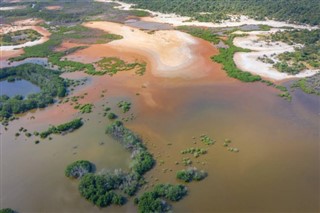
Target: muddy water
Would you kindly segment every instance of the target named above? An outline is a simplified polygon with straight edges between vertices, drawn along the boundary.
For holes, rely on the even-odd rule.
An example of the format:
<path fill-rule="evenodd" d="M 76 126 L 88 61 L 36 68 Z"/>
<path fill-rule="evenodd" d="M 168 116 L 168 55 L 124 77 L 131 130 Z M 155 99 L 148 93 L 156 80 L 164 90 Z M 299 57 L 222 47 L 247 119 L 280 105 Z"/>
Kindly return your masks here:
<path fill-rule="evenodd" d="M 44 129 L 52 120 L 50 115 L 55 106 L 33 114 L 37 118 L 44 114 L 48 114 L 46 121 L 38 122 L 30 120 L 30 113 L 12 123 L 7 132 L 2 129 L 1 151 L 1 200 L 4 207 L 9 206 L 21 212 L 99 212 L 100 210 L 81 198 L 77 190 L 77 182 L 68 180 L 63 174 L 65 166 L 74 160 L 87 159 L 95 163 L 98 171 L 103 168 L 128 168 L 129 154 L 118 144 L 103 133 L 107 121 L 100 113 L 104 104 L 112 107 L 115 112 L 125 118 L 116 108 L 116 103 L 120 100 L 128 100 L 133 102 L 132 112 L 138 117 L 126 125 L 140 133 L 159 162 L 163 159 L 164 165 L 158 165 L 148 174 L 149 186 L 158 182 L 176 182 L 174 175 L 177 170 L 184 168 L 181 164 L 176 166 L 174 161 L 181 161 L 183 157 L 190 157 L 193 161 L 193 165 L 206 170 L 209 174 L 208 178 L 201 182 L 188 185 L 190 192 L 188 197 L 173 206 L 176 212 L 312 212 L 318 211 L 319 190 L 319 147 L 318 98 L 296 92 L 292 104 L 277 97 L 275 91 L 261 84 L 245 84 L 227 80 L 221 83 L 205 79 L 196 82 L 181 80 L 155 79 L 149 76 L 137 77 L 129 73 L 121 74 L 111 77 L 94 78 L 88 86 L 92 99 L 87 99 L 95 103 L 94 113 L 84 116 L 85 126 L 75 132 L 65 136 L 54 136 L 52 141 L 47 140 L 37 145 L 33 144 L 34 138 L 27 139 L 23 135 L 15 139 L 14 134 L 20 126 L 24 126 L 31 131 Z M 191 156 L 181 156 L 180 151 L 191 146 L 208 148 L 208 154 L 195 159 Z M 207 147 L 197 140 L 201 134 L 207 134 L 217 141 L 215 145 Z M 232 146 L 240 149 L 239 153 L 228 152 L 222 145 L 224 138 L 231 138 Z M 123 212 L 134 212 L 134 206 L 130 203 L 122 208 L 112 207 L 102 211 Z M 62 117 L 57 123 L 79 115 L 75 112 Z M 102 100 L 97 97 L 107 88 L 107 92 Z M 148 86 L 142 88 L 142 83 Z M 163 169 L 169 169 L 164 174 Z"/>
<path fill-rule="evenodd" d="M 18 120 L 12 122 L 7 132 L 1 126 L 1 197 L 1 207 L 10 207 L 21 212 L 134 212 L 135 208 L 131 202 L 122 207 L 112 207 L 100 210 L 81 198 L 77 189 L 77 182 L 64 178 L 64 168 L 71 162 L 81 159 L 86 159 L 95 163 L 97 171 L 106 168 L 112 169 L 119 168 L 127 169 L 130 155 L 119 144 L 103 133 L 108 122 L 101 114 L 104 107 L 109 105 L 121 118 L 129 116 L 121 113 L 116 107 L 117 101 L 126 100 L 133 102 L 131 112 L 136 116 L 135 120 L 128 122 L 127 126 L 140 134 L 158 162 L 163 161 L 163 165 L 158 164 L 152 171 L 147 174 L 148 188 L 159 182 L 167 182 L 176 183 L 175 171 L 184 168 L 181 164 L 175 165 L 176 161 L 181 162 L 183 157 L 191 157 L 194 166 L 207 171 L 209 175 L 203 182 L 188 184 L 190 194 L 179 203 L 174 204 L 174 211 L 181 212 L 319 212 L 319 98 L 296 91 L 291 103 L 276 96 L 277 91 L 262 84 L 242 83 L 226 77 L 219 65 L 212 65 L 211 70 L 205 78 L 194 80 L 157 78 L 153 77 L 149 66 L 146 74 L 141 77 L 127 71 L 113 76 L 92 77 L 87 81 L 87 85 L 77 88 L 72 95 L 88 94 L 80 103 L 94 103 L 95 107 L 92 114 L 81 115 L 69 104 L 56 104 L 45 109 L 25 114 Z M 53 136 L 53 140 L 43 140 L 39 145 L 34 144 L 35 138 L 17 137 L 13 136 L 22 125 L 31 132 L 45 129 L 51 124 L 62 123 L 79 116 L 84 118 L 85 125 L 73 133 L 63 136 Z M 197 158 L 181 155 L 179 151 L 191 147 L 199 147 L 208 148 L 208 154 Z M 215 139 L 217 144 L 205 147 L 198 139 L 201 134 L 206 134 Z M 239 153 L 228 152 L 222 145 L 225 138 L 233 140 L 231 146 L 241 149 Z M 70 78 L 82 78 L 87 76 L 82 73 L 72 73 L 63 76 Z"/>

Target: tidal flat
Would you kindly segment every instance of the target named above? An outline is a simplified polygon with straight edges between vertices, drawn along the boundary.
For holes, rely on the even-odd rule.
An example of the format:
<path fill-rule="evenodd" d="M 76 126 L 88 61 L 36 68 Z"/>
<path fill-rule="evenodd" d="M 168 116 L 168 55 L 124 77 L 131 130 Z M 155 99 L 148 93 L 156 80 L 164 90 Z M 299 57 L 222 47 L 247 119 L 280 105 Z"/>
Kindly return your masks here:
<path fill-rule="evenodd" d="M 268 24 L 272 27 L 286 27 L 309 28 L 303 26 L 274 21 L 257 21 L 241 16 L 239 21 L 228 21 L 221 23 L 204 23 L 169 14 L 156 13 L 148 10 L 132 12 L 130 4 L 121 3 L 120 6 L 107 0 L 100 0 L 105 3 L 93 3 L 88 10 L 104 6 L 110 16 L 89 15 L 81 21 L 68 17 L 74 25 L 53 20 L 53 24 L 39 19 L 12 20 L 12 25 L 4 26 L 1 30 L 34 29 L 42 35 L 42 40 L 27 47 L 23 44 L 18 47 L 10 46 L 3 49 L 1 57 L 1 71 L 29 63 L 44 67 L 56 75 L 65 88 L 63 96 L 53 96 L 54 102 L 40 108 L 36 107 L 21 114 L 12 114 L 7 123 L 0 124 L 1 143 L 0 208 L 11 208 L 18 212 L 138 212 L 142 204 L 138 203 L 145 192 L 151 192 L 159 184 L 182 184 L 185 197 L 178 202 L 169 202 L 175 212 L 318 212 L 320 170 L 319 163 L 319 96 L 307 94 L 298 89 L 293 90 L 286 78 L 268 80 L 257 76 L 255 82 L 245 83 L 228 74 L 224 67 L 236 69 L 236 75 L 243 72 L 232 60 L 238 49 L 235 45 L 241 41 L 252 43 L 246 36 L 235 38 L 234 44 L 230 27 L 239 27 L 246 31 L 244 24 Z M 109 174 L 119 169 L 127 172 L 131 171 L 135 150 L 125 147 L 115 138 L 106 133 L 106 128 L 115 122 L 120 122 L 133 134 L 137 134 L 144 150 L 152 155 L 156 163 L 143 173 L 144 182 L 135 195 L 127 198 L 124 206 L 113 205 L 103 208 L 95 206 L 97 200 L 86 200 L 79 192 L 79 180 L 65 177 L 64 170 L 76 161 L 90 162 L 90 171 L 98 175 Z M 11 84 L 30 83 L 33 79 L 12 82 L 0 82 L 4 94 L 20 95 L 27 99 L 29 93 L 40 92 L 36 85 L 14 88 Z M 63 3 L 46 5 L 38 4 L 49 14 L 70 11 L 70 5 Z M 185 181 L 177 179 L 177 171 L 201 171 L 202 177 L 197 181 Z M 212 59 L 226 49 L 234 46 L 235 51 L 226 60 L 219 63 Z M 290 95 L 290 102 L 278 97 L 280 90 Z M 143 72 L 136 73 L 135 65 L 143 68 Z M 248 29 L 254 35 L 260 27 Z M 212 32 L 218 26 L 220 34 Z M 216 40 L 224 45 L 214 46 Z M 134 14 L 141 14 L 147 17 L 139 17 Z M 179 29 L 179 25 L 189 25 Z M 119 69 L 113 69 L 119 63 Z M 17 58 L 13 63 L 10 58 Z"/>

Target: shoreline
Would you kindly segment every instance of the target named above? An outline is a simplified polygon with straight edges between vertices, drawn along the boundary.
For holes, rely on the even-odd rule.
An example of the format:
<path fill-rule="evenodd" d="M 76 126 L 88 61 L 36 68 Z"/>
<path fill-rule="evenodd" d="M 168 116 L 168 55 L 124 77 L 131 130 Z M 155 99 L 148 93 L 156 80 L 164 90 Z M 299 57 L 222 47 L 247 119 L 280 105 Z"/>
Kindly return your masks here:
<path fill-rule="evenodd" d="M 272 20 L 260 21 L 255 20 L 243 15 L 239 16 L 240 21 L 233 21 L 235 16 L 230 16 L 232 20 L 222 21 L 222 23 L 205 22 L 193 21 L 188 21 L 192 18 L 187 16 L 182 16 L 172 13 L 164 14 L 164 13 L 152 11 L 147 9 L 133 8 L 134 4 L 130 4 L 118 1 L 108 0 L 94 0 L 98 2 L 113 3 L 121 4 L 114 7 L 121 10 L 134 10 L 136 9 L 145 11 L 150 13 L 154 17 L 142 17 L 141 20 L 146 21 L 164 23 L 172 24 L 174 26 L 191 26 L 210 27 L 214 28 L 225 27 L 235 27 L 245 25 L 268 25 L 272 27 L 291 27 L 305 29 L 318 29 L 320 26 L 313 27 L 306 25 L 291 24 L 284 22 L 276 21 Z"/>
<path fill-rule="evenodd" d="M 320 70 L 305 70 L 296 75 L 292 75 L 285 73 L 280 72 L 274 68 L 272 64 L 268 64 L 261 61 L 257 58 L 265 56 L 270 57 L 275 61 L 277 61 L 276 56 L 282 53 L 287 52 L 293 52 L 295 51 L 294 47 L 282 42 L 269 42 L 269 43 L 260 40 L 259 35 L 266 35 L 279 30 L 274 29 L 267 32 L 263 31 L 245 32 L 241 32 L 248 34 L 248 36 L 242 37 L 237 37 L 233 40 L 233 44 L 238 47 L 252 50 L 252 52 L 239 52 L 235 53 L 233 60 L 238 68 L 244 71 L 259 75 L 266 78 L 277 81 L 293 79 L 298 78 L 309 77 L 319 72 Z M 238 30 L 235 34 L 239 33 Z"/>
<path fill-rule="evenodd" d="M 190 79 L 201 78 L 208 75 L 208 74 L 212 68 L 209 67 L 202 70 L 196 69 L 196 66 L 201 66 L 201 64 L 211 61 L 210 56 L 206 56 L 203 60 L 201 56 L 208 50 L 203 50 L 203 54 L 195 54 L 195 49 L 199 49 L 199 44 L 203 45 L 204 43 L 188 34 L 179 31 L 171 30 L 162 30 L 150 33 L 128 26 L 109 22 L 89 22 L 84 24 L 85 27 L 96 28 L 111 33 L 120 34 L 124 39 L 113 41 L 104 45 L 118 51 L 122 52 L 137 53 L 149 59 L 153 67 L 152 72 L 154 76 L 168 78 L 185 78 Z M 212 51 L 212 55 L 218 52 L 212 44 L 208 51 Z"/>

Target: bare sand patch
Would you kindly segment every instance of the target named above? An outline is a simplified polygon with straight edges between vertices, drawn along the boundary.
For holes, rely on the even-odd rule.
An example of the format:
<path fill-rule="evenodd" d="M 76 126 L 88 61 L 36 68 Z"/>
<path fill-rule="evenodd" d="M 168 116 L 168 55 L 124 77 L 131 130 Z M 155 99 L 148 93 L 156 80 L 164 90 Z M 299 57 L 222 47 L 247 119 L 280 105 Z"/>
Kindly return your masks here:
<path fill-rule="evenodd" d="M 61 10 L 62 8 L 63 7 L 57 5 L 55 6 L 49 6 L 45 7 L 45 9 L 50 10 Z"/>
<path fill-rule="evenodd" d="M 0 11 L 17 10 L 20 9 L 24 9 L 27 7 L 25 6 L 9 6 L 7 7 L 0 7 Z"/>
<path fill-rule="evenodd" d="M 200 69 L 195 67 L 198 65 L 210 59 L 208 58 L 204 58 L 200 55 L 195 53 L 195 47 L 199 44 L 199 40 L 183 32 L 171 30 L 161 31 L 157 31 L 153 33 L 148 33 L 144 31 L 120 24 L 108 22 L 89 22 L 84 24 L 84 26 L 103 30 L 107 32 L 121 35 L 124 39 L 113 41 L 104 45 L 108 46 L 117 51 L 130 53 L 137 53 L 146 57 L 152 62 L 153 66 L 152 73 L 158 77 L 166 77 L 173 78 L 177 77 L 188 78 L 200 78 L 208 75 L 212 67 Z M 212 50 L 215 49 L 212 45 Z"/>
<path fill-rule="evenodd" d="M 266 56 L 276 62 L 277 62 L 277 55 L 286 52 L 294 52 L 297 45 L 293 46 L 287 44 L 282 42 L 267 42 L 259 38 L 260 35 L 264 35 L 269 34 L 272 32 L 278 31 L 278 29 L 273 29 L 272 31 L 268 32 L 263 31 L 247 32 L 248 36 L 242 37 L 236 37 L 233 42 L 237 46 L 243 48 L 249 49 L 253 51 L 248 53 L 239 52 L 234 55 L 234 59 L 235 63 L 239 69 L 268 78 L 274 80 L 283 80 L 293 78 L 298 78 L 311 76 L 317 73 L 320 70 L 306 70 L 295 75 L 291 75 L 287 73 L 280 72 L 274 68 L 272 64 L 264 63 L 257 58 Z M 237 33 L 244 33 L 242 32 L 234 32 Z"/>

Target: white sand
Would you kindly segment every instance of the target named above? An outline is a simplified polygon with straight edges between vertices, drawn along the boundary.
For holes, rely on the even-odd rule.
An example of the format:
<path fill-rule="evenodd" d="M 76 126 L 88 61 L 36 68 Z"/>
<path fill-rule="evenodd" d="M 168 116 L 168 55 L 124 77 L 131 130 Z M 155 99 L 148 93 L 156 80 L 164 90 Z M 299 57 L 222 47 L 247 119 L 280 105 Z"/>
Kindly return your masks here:
<path fill-rule="evenodd" d="M 152 34 L 148 34 L 147 32 L 127 26 L 110 22 L 90 22 L 83 25 L 87 27 L 100 29 L 112 33 L 122 35 L 124 38 L 120 40 L 113 41 L 107 44 L 113 48 L 123 51 L 128 51 L 139 52 L 145 55 L 155 62 L 156 66 L 152 71 L 155 76 L 160 77 L 201 77 L 201 72 L 187 71 L 186 68 L 195 62 L 196 58 L 191 47 L 197 43 L 197 40 L 185 33 L 178 31 L 171 30 L 161 31 L 157 31 Z"/>
<path fill-rule="evenodd" d="M 27 7 L 25 6 L 13 6 L 9 7 L 0 7 L 0 11 L 15 10 L 19 9 L 23 9 Z"/>
<path fill-rule="evenodd" d="M 16 49 L 20 49 L 26 47 L 37 45 L 45 42 L 49 40 L 49 37 L 51 33 L 44 28 L 39 26 L 34 26 L 37 24 L 41 23 L 42 21 L 43 20 L 30 18 L 31 19 L 19 20 L 14 22 L 13 25 L 2 25 L 0 29 L 0 34 L 4 34 L 21 30 L 32 29 L 36 31 L 42 35 L 43 36 L 39 39 L 34 41 L 30 41 L 23 44 L 18 45 L 6 46 L 2 46 L 1 45 L 0 50 L 2 54 L 5 54 L 5 51 L 11 51 Z"/>
<path fill-rule="evenodd" d="M 34 41 L 30 41 L 19 45 L 3 46 L 0 47 L 0 51 L 11 51 L 15 49 L 19 49 L 22 48 L 36 45 L 41 44 L 47 41 L 48 41 L 50 33 L 44 28 L 39 26 L 25 26 L 19 25 L 21 26 L 10 26 L 2 27 L 0 30 L 0 34 L 4 34 L 21 30 L 32 29 L 40 33 L 43 36 L 39 39 Z"/>
<path fill-rule="evenodd" d="M 234 16 L 230 15 L 231 20 L 224 21 L 221 23 L 205 22 L 193 21 L 189 21 L 191 17 L 184 16 L 180 16 L 173 13 L 166 14 L 149 10 L 143 9 L 138 10 L 143 10 L 148 12 L 154 17 L 143 17 L 141 20 L 153 22 L 166 23 L 171 24 L 174 26 L 180 26 L 184 25 L 191 26 L 216 27 L 234 27 L 244 25 L 257 25 L 261 24 L 264 25 L 268 25 L 272 27 L 291 27 L 304 29 L 319 28 L 317 27 L 313 27 L 306 25 L 289 24 L 285 22 L 273 21 L 274 20 L 259 21 L 249 18 L 246 16 Z M 137 9 L 131 7 L 135 4 L 129 4 L 118 1 L 106 0 L 95 0 L 101 2 L 106 2 L 108 3 L 113 2 L 121 5 L 114 7 L 121 10 L 126 10 Z"/>
<path fill-rule="evenodd" d="M 250 35 L 243 37 L 236 37 L 234 40 L 234 45 L 244 48 L 249 49 L 255 52 L 243 53 L 239 52 L 234 55 L 234 60 L 236 64 L 239 69 L 271 79 L 276 80 L 281 80 L 293 78 L 298 78 L 312 76 L 320 70 L 306 70 L 296 75 L 290 75 L 286 73 L 282 73 L 278 71 L 274 68 L 272 64 L 268 64 L 258 60 L 259 57 L 263 57 L 265 55 L 273 60 L 277 62 L 276 56 L 282 53 L 287 52 L 294 52 L 294 47 L 289 45 L 282 42 L 271 42 L 269 43 L 260 39 L 259 39 L 258 35 L 265 35 L 270 33 L 270 32 L 261 31 L 257 31 L 253 32 L 245 32 Z M 274 28 L 271 32 L 277 31 Z M 234 33 L 239 33 L 238 31 Z"/>

